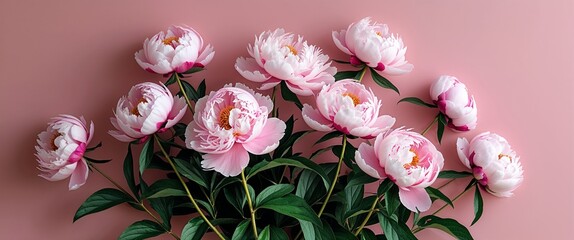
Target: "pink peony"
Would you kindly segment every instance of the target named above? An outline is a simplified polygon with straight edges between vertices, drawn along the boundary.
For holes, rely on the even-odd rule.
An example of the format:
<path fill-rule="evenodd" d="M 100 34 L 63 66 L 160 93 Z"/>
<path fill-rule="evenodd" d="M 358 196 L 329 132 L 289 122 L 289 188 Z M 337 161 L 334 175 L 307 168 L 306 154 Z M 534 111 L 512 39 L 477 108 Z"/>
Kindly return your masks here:
<path fill-rule="evenodd" d="M 493 133 L 485 132 L 473 138 L 470 143 L 464 138 L 458 138 L 457 143 L 457 150 L 459 158 L 465 166 L 473 171 L 474 176 L 483 187 L 490 193 L 499 197 L 508 197 L 512 196 L 513 192 L 523 182 L 523 170 L 518 157 L 505 138 Z"/>
<path fill-rule="evenodd" d="M 393 75 L 398 75 L 408 73 L 412 71 L 413 65 L 406 61 L 405 56 L 407 49 L 400 37 L 390 34 L 386 24 L 372 23 L 369 18 L 365 18 L 357 22 L 351 24 L 347 30 L 333 31 L 332 36 L 335 43 L 338 48 L 345 53 L 351 56 L 350 61 L 352 65 L 358 65 L 365 64 L 374 69 L 382 73 Z"/>
<path fill-rule="evenodd" d="M 336 130 L 346 134 L 364 138 L 372 138 L 383 132 L 389 130 L 395 122 L 395 118 L 387 115 L 379 116 L 379 110 L 382 104 L 371 90 L 367 90 L 365 86 L 350 79 L 338 81 L 330 85 L 324 86 L 317 96 L 316 100 L 317 110 L 306 103 L 302 110 L 303 120 L 312 128 L 319 131 L 331 131 Z"/>
<path fill-rule="evenodd" d="M 445 75 L 441 76 L 431 85 L 430 92 L 431 97 L 434 103 L 437 104 L 440 111 L 447 116 L 449 121 L 448 126 L 452 129 L 458 131 L 468 131 L 476 128 L 477 124 L 477 107 L 473 96 L 470 95 L 466 86 L 455 77 Z"/>
<path fill-rule="evenodd" d="M 269 111 L 273 108 L 273 104 L 269 97 L 256 93 L 244 85 L 238 84 L 234 87 L 229 85 L 198 100 L 196 104 L 196 113 L 193 120 L 188 126 L 185 134 L 187 147 L 205 154 L 203 155 L 202 168 L 209 170 L 214 170 L 225 176 L 237 176 L 249 164 L 249 153 L 259 155 L 269 153 L 277 148 L 280 140 L 283 136 L 286 126 L 284 122 L 276 118 L 268 118 Z"/>
<path fill-rule="evenodd" d="M 47 129 L 39 134 L 35 148 L 37 152 L 35 155 L 39 165 L 38 169 L 43 172 L 39 176 L 51 181 L 58 181 L 70 177 L 69 190 L 75 190 L 85 184 L 88 176 L 88 166 L 86 160 L 82 158 L 93 135 L 94 127 L 92 122 L 90 125 L 89 130 L 83 116 L 79 119 L 73 116 L 67 115 L 60 115 L 59 117 L 55 117 L 48 125 Z"/>
<path fill-rule="evenodd" d="M 399 195 L 401 203 L 408 209 L 414 212 L 419 211 L 425 211 L 429 209 L 432 203 L 430 198 L 425 188 L 431 185 L 436 179 L 444 164 L 444 160 L 443 156 L 430 141 L 420 134 L 406 130 L 398 129 L 386 134 L 382 134 L 377 136 L 372 147 L 366 143 L 361 144 L 355 154 L 355 159 L 358 165 L 364 172 L 373 177 L 381 179 L 390 178 L 399 188 Z"/>
<path fill-rule="evenodd" d="M 170 91 L 162 84 L 157 84 L 149 82 L 145 82 L 136 85 L 132 87 L 127 96 L 122 97 L 118 102 L 115 112 L 115 117 L 111 119 L 111 123 L 117 130 L 110 131 L 108 133 L 120 141 L 129 142 L 136 140 L 144 141 L 150 135 L 164 130 L 173 126 L 184 116 L 187 106 L 183 98 L 172 95 Z"/>
<path fill-rule="evenodd" d="M 193 67 L 203 67 L 211 61 L 214 55 L 213 47 L 209 45 L 203 47 L 203 40 L 199 34 L 191 28 L 179 26 L 172 26 L 168 28 L 167 33 L 161 32 L 155 35 L 150 39 L 144 41 L 143 49 L 135 53 L 135 58 L 138 64 L 144 69 L 152 73 L 165 74 L 174 72 L 181 73 L 185 72 Z"/>
<path fill-rule="evenodd" d="M 249 45 L 248 50 L 251 58 L 247 58 L 239 57 L 236 61 L 235 68 L 242 76 L 251 81 L 263 83 L 261 87 L 262 90 L 270 89 L 284 80 L 290 90 L 299 95 L 308 96 L 313 94 L 313 91 L 317 91 L 324 85 L 334 82 L 335 67 L 330 67 L 329 57 L 321 53 L 321 49 L 313 45 L 309 45 L 299 36 L 296 40 L 293 34 L 285 33 L 283 29 L 276 29 L 274 32 L 267 31 L 255 38 L 255 42 L 253 46 Z"/>

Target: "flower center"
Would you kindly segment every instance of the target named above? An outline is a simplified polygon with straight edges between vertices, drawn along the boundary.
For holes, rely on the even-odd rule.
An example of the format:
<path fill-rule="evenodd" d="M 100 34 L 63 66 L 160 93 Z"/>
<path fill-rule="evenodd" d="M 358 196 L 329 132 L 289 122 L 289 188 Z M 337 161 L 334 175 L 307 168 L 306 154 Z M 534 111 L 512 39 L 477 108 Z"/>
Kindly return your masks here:
<path fill-rule="evenodd" d="M 505 157 L 509 159 L 511 163 L 512 161 L 512 157 L 506 154 L 502 154 L 502 153 L 498 155 L 498 159 L 500 160 Z"/>
<path fill-rule="evenodd" d="M 411 149 L 410 152 L 414 153 L 414 155 L 411 162 L 403 165 L 404 168 L 407 169 L 418 166 L 420 160 L 417 154 L 414 150 Z"/>
<path fill-rule="evenodd" d="M 376 34 L 381 37 L 382 37 L 382 33 L 378 31 L 377 30 Z"/>
<path fill-rule="evenodd" d="M 296 55 L 294 56 L 298 55 L 298 51 L 297 50 L 294 46 L 290 45 L 286 45 L 286 47 L 290 50 L 291 54 Z"/>
<path fill-rule="evenodd" d="M 175 36 L 170 37 L 166 38 L 162 41 L 164 45 L 171 45 L 174 40 L 177 43 L 179 43 L 179 37 Z"/>
<path fill-rule="evenodd" d="M 342 96 L 351 98 L 353 102 L 354 106 L 356 106 L 361 103 L 359 97 L 352 93 L 344 93 Z"/>
<path fill-rule="evenodd" d="M 232 128 L 230 124 L 229 123 L 229 119 L 231 110 L 235 107 L 233 106 L 227 106 L 221 110 L 219 117 L 219 126 L 227 130 L 231 129 Z"/>
<path fill-rule="evenodd" d="M 131 109 L 130 113 L 133 115 L 137 116 L 141 116 L 140 111 L 139 113 L 138 107 L 140 103 L 147 103 L 147 100 L 143 98 L 141 98 L 135 106 Z"/>
<path fill-rule="evenodd" d="M 58 132 L 55 132 L 50 139 L 50 146 L 52 151 L 56 151 L 58 148 L 58 147 L 55 142 L 58 137 L 61 136 L 62 136 L 62 134 Z"/>

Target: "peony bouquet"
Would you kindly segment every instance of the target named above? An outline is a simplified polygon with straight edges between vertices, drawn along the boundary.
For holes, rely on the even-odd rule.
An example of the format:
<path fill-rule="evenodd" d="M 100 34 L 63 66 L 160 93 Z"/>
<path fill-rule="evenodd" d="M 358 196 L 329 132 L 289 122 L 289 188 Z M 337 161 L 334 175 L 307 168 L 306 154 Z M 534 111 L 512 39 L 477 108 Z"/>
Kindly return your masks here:
<path fill-rule="evenodd" d="M 76 190 L 84 184 L 93 170 L 110 181 L 112 187 L 96 191 L 77 210 L 74 220 L 123 204 L 148 214 L 148 218 L 129 225 L 118 239 L 143 239 L 165 234 L 177 239 L 202 239 L 206 233 L 221 239 L 417 239 L 416 233 L 429 228 L 439 229 L 458 239 L 472 239 L 470 231 L 457 220 L 438 216 L 442 209 L 451 206 L 464 193 L 474 190 L 474 223 L 480 219 L 483 209 L 482 191 L 501 197 L 509 197 L 522 182 L 523 172 L 518 156 L 503 137 L 487 131 L 470 140 L 459 138 L 455 147 L 460 161 L 468 171 L 444 170 L 444 162 L 456 159 L 445 159 L 435 145 L 440 143 L 446 127 L 454 133 L 473 130 L 477 125 L 477 104 L 465 85 L 454 76 L 440 76 L 429 88 L 431 103 L 415 96 L 398 100 L 436 109 L 437 114 L 425 130 L 419 133 L 397 123 L 396 118 L 384 114 L 382 103 L 373 90 L 363 85 L 362 81 L 373 81 L 380 86 L 399 93 L 399 89 L 389 80 L 390 76 L 410 73 L 414 68 L 406 59 L 407 48 L 397 34 L 391 33 L 388 26 L 365 18 L 343 30 L 331 32 L 334 44 L 349 57 L 344 60 L 332 60 L 318 47 L 282 29 L 263 32 L 247 48 L 248 56 L 236 58 L 235 68 L 244 78 L 259 85 L 257 90 L 240 83 L 227 84 L 223 88 L 207 93 L 205 80 L 188 82 L 196 72 L 203 71 L 214 57 L 214 47 L 204 44 L 201 35 L 187 26 L 174 26 L 144 41 L 143 49 L 135 53 L 135 60 L 144 70 L 165 76 L 165 82 L 146 82 L 137 84 L 117 103 L 111 122 L 114 128 L 108 133 L 127 147 L 123 165 L 125 179 L 113 179 L 97 167 L 109 161 L 90 158 L 88 153 L 102 146 L 91 142 L 95 125 L 81 117 L 63 115 L 53 118 L 46 130 L 38 135 L 36 154 L 41 177 L 51 181 L 69 179 L 69 190 Z M 441 188 L 454 181 L 465 181 L 469 183 L 458 196 L 451 198 L 441 192 Z M 172 229 L 171 217 L 184 214 L 189 220 L 181 231 Z M 295 105 L 299 112 L 285 113 L 277 107 L 279 102 Z M 430 139 L 424 136 L 436 124 L 437 133 Z M 313 100 L 303 104 L 298 96 L 310 96 Z M 376 191 L 365 191 L 365 184 L 374 184 Z M 434 186 L 437 178 L 447 179 L 445 184 Z M 181 122 L 185 114 L 192 115 L 191 122 Z M 336 71 L 335 63 L 352 70 Z M 293 148 L 296 142 L 304 142 L 304 148 Z M 434 212 L 427 212 L 435 205 Z"/>

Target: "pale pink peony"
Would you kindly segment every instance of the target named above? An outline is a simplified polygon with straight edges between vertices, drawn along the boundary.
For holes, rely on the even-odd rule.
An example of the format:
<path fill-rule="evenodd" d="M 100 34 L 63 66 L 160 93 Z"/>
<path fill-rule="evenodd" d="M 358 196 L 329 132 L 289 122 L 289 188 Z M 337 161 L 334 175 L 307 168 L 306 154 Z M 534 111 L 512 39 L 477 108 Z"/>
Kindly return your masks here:
<path fill-rule="evenodd" d="M 332 37 L 336 45 L 340 50 L 349 55 L 351 64 L 358 65 L 365 64 L 379 72 L 394 75 L 406 74 L 412 71 L 413 65 L 406 61 L 405 56 L 407 49 L 400 37 L 390 34 L 386 24 L 374 23 L 368 17 L 362 19 L 358 22 L 351 24 L 347 30 L 335 31 L 332 32 Z"/>
<path fill-rule="evenodd" d="M 444 164 L 444 160 L 443 156 L 430 141 L 420 134 L 408 130 L 398 129 L 386 134 L 382 134 L 377 136 L 372 146 L 366 143 L 361 144 L 355 154 L 355 159 L 358 165 L 364 172 L 373 177 L 381 179 L 390 178 L 399 188 L 399 195 L 401 203 L 408 209 L 414 212 L 419 211 L 423 212 L 429 209 L 432 203 L 430 198 L 425 188 L 431 185 L 436 179 Z"/>
<path fill-rule="evenodd" d="M 494 133 L 485 132 L 473 138 L 470 143 L 464 138 L 458 138 L 457 143 L 457 152 L 459 157 L 463 164 L 473 172 L 475 179 L 490 193 L 499 197 L 509 197 L 513 195 L 513 191 L 519 187 L 523 180 L 523 170 L 518 156 L 512 149 L 506 139 Z"/>
<path fill-rule="evenodd" d="M 70 177 L 69 190 L 75 190 L 85 184 L 88 176 L 88 166 L 86 161 L 83 156 L 90 141 L 93 135 L 94 128 L 93 123 L 90 123 L 89 129 L 83 116 L 79 119 L 73 116 L 67 115 L 61 115 L 55 118 L 49 123 L 47 129 L 39 134 L 35 148 L 37 152 L 35 155 L 39 165 L 38 169 L 43 172 L 39 176 L 51 181 L 58 181 Z"/>
<path fill-rule="evenodd" d="M 349 79 L 345 79 L 323 87 L 316 99 L 317 110 L 306 103 L 302 110 L 303 120 L 312 128 L 319 131 L 331 131 L 336 130 L 346 134 L 364 138 L 372 138 L 383 132 L 388 130 L 395 124 L 395 118 L 387 115 L 379 116 L 379 110 L 383 103 L 375 96 L 371 89 L 367 90 L 364 85 Z"/>
<path fill-rule="evenodd" d="M 308 45 L 300 35 L 296 40 L 293 34 L 287 33 L 282 29 L 277 29 L 272 32 L 270 31 L 264 32 L 255 38 L 255 42 L 253 46 L 249 44 L 248 51 L 251 58 L 239 57 L 236 61 L 235 68 L 242 76 L 251 81 L 263 83 L 260 89 L 264 90 L 269 89 L 284 81 L 290 90 L 299 95 L 307 96 L 312 95 L 314 91 L 318 91 L 322 86 L 334 82 L 333 76 L 336 72 L 336 68 L 330 66 L 329 57 L 321 53 L 321 49 L 313 45 Z"/>
<path fill-rule="evenodd" d="M 280 140 L 283 136 L 286 126 L 284 122 L 277 118 L 268 118 L 269 113 L 273 106 L 272 102 L 269 97 L 256 93 L 244 85 L 238 83 L 234 88 L 229 84 L 223 88 L 198 100 L 196 104 L 196 113 L 193 120 L 188 126 L 185 134 L 187 147 L 205 154 L 203 156 L 202 167 L 207 170 L 214 170 L 225 176 L 237 176 L 249 164 L 249 153 L 257 155 L 269 153 L 277 148 Z"/>
<path fill-rule="evenodd" d="M 469 92 L 465 85 L 455 77 L 444 75 L 438 78 L 431 86 L 430 91 L 431 98 L 438 107 L 441 112 L 448 117 L 448 126 L 455 131 L 468 131 L 476 128 L 477 124 L 477 106 L 473 96 Z"/>
<path fill-rule="evenodd" d="M 135 53 L 135 58 L 138 64 L 144 69 L 152 73 L 167 74 L 174 72 L 181 73 L 185 72 L 193 67 L 203 67 L 211 61 L 214 55 L 213 47 L 209 45 L 203 47 L 203 39 L 196 31 L 191 28 L 183 26 L 172 26 L 168 28 L 167 33 L 161 32 L 155 35 L 150 39 L 144 41 L 143 49 Z"/>
<path fill-rule="evenodd" d="M 145 141 L 149 135 L 162 131 L 173 126 L 184 116 L 187 106 L 183 98 L 176 96 L 172 96 L 171 92 L 162 84 L 157 84 L 149 82 L 145 82 L 136 85 L 132 87 L 127 96 L 122 97 L 118 102 L 115 112 L 115 117 L 111 118 L 111 123 L 117 130 L 110 131 L 108 133 L 120 141 L 129 142 L 136 140 Z"/>

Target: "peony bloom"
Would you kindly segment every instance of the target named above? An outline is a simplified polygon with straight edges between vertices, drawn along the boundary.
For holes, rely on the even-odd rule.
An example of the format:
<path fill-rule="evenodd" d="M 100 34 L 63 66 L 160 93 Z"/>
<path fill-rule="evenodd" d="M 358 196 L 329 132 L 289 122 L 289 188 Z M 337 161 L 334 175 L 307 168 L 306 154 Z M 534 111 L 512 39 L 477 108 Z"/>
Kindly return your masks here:
<path fill-rule="evenodd" d="M 351 64 L 358 65 L 365 64 L 379 72 L 394 75 L 406 74 L 412 71 L 413 65 L 406 61 L 405 56 L 407 49 L 400 37 L 390 34 L 386 24 L 372 23 L 370 18 L 365 18 L 357 22 L 351 24 L 347 30 L 333 31 L 332 36 L 335 43 L 338 48 L 345 53 L 351 56 L 350 59 Z"/>
<path fill-rule="evenodd" d="M 350 79 L 345 79 L 323 87 L 316 99 L 317 110 L 306 103 L 302 110 L 303 120 L 312 128 L 319 131 L 331 131 L 336 130 L 346 134 L 364 138 L 372 138 L 383 132 L 388 130 L 395 124 L 395 118 L 387 115 L 379 116 L 379 110 L 382 105 L 382 103 L 371 90 L 367 90 L 365 86 Z"/>
<path fill-rule="evenodd" d="M 150 39 L 144 41 L 143 49 L 135 53 L 135 58 L 138 64 L 144 69 L 152 73 L 167 74 L 174 72 L 181 73 L 185 72 L 193 67 L 203 67 L 211 61 L 214 55 L 213 47 L 209 45 L 204 47 L 202 38 L 193 28 L 178 26 L 172 26 L 168 28 L 167 33 L 161 32 L 155 35 Z"/>
<path fill-rule="evenodd" d="M 269 153 L 277 148 L 286 128 L 285 123 L 277 118 L 268 118 L 269 111 L 273 108 L 273 104 L 269 97 L 256 93 L 244 85 L 238 84 L 234 87 L 229 85 L 198 100 L 196 104 L 196 113 L 193 120 L 188 126 L 185 134 L 187 147 L 205 154 L 203 156 L 202 167 L 207 170 L 214 170 L 225 176 L 237 176 L 249 164 L 249 153 L 259 155 Z"/>
<path fill-rule="evenodd" d="M 185 113 L 187 105 L 182 97 L 172 96 L 170 91 L 162 84 L 157 84 L 149 82 L 145 82 L 136 85 L 132 87 L 127 96 L 122 97 L 118 102 L 115 112 L 115 117 L 111 119 L 111 123 L 117 130 L 110 131 L 108 133 L 120 141 L 129 142 L 136 140 L 145 141 L 149 135 L 162 131 L 173 126 L 182 118 Z"/>
<path fill-rule="evenodd" d="M 523 170 L 518 157 L 505 138 L 493 133 L 485 132 L 473 138 L 470 143 L 464 138 L 458 138 L 457 143 L 457 152 L 459 157 L 463 164 L 473 172 L 475 179 L 490 193 L 499 197 L 511 197 L 512 193 L 523 181 Z"/>
<path fill-rule="evenodd" d="M 419 211 L 423 212 L 429 209 L 432 203 L 430 198 L 425 188 L 431 185 L 436 179 L 444 164 L 444 159 L 442 155 L 431 142 L 420 134 L 406 130 L 398 129 L 386 134 L 382 134 L 377 136 L 372 147 L 366 143 L 361 144 L 355 154 L 355 159 L 358 165 L 364 172 L 373 177 L 381 179 L 390 178 L 399 188 L 399 195 L 401 203 L 408 209 L 414 212 Z"/>
<path fill-rule="evenodd" d="M 329 57 L 321 53 L 321 49 L 313 45 L 309 45 L 299 36 L 296 40 L 293 34 L 285 33 L 283 29 L 277 29 L 272 32 L 270 31 L 264 32 L 256 38 L 253 46 L 249 45 L 248 50 L 251 58 L 247 58 L 239 57 L 236 61 L 235 68 L 242 76 L 251 81 L 263 83 L 260 89 L 264 90 L 272 88 L 282 81 L 285 81 L 289 89 L 298 95 L 309 96 L 326 84 L 334 82 L 333 76 L 336 72 L 336 68 L 330 66 Z"/>
<path fill-rule="evenodd" d="M 35 148 L 37 152 L 35 155 L 39 165 L 38 169 L 43 172 L 39 176 L 51 181 L 58 181 L 70 177 L 69 190 L 75 190 L 85 184 L 88 176 L 88 166 L 86 160 L 82 158 L 93 135 L 94 127 L 91 122 L 89 129 L 83 117 L 79 119 L 73 116 L 67 115 L 60 115 L 59 117 L 55 117 L 48 125 L 47 129 L 38 135 L 37 144 Z"/>
<path fill-rule="evenodd" d="M 477 124 L 477 107 L 473 96 L 470 95 L 466 86 L 455 77 L 444 75 L 438 78 L 431 86 L 430 91 L 431 98 L 435 104 L 437 104 L 439 109 L 448 119 L 448 126 L 455 131 L 468 131 L 476 128 Z"/>

